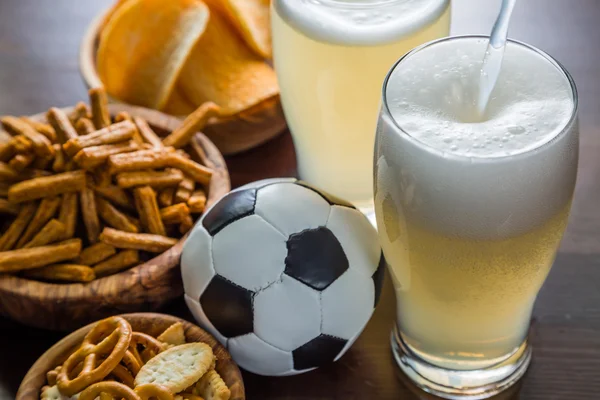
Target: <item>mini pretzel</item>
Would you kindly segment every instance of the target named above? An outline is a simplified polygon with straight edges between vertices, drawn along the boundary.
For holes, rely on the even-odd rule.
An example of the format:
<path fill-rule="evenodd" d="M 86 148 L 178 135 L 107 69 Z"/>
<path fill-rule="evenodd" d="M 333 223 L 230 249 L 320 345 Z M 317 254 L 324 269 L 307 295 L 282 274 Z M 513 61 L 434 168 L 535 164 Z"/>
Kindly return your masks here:
<path fill-rule="evenodd" d="M 124 319 L 119 317 L 112 317 L 97 323 L 95 327 L 86 335 L 80 348 L 67 359 L 63 365 L 57 379 L 57 384 L 60 390 L 64 395 L 73 396 L 91 384 L 98 382 L 110 374 L 123 358 L 131 341 L 132 331 L 130 324 Z M 70 376 L 79 363 L 83 363 L 82 371 L 71 380 Z M 102 359 L 99 365 L 95 364 Z"/>
<path fill-rule="evenodd" d="M 124 355 L 122 361 L 123 363 L 135 378 L 141 367 L 142 363 L 138 360 L 137 356 L 133 354 L 130 350 L 127 350 Z M 129 346 L 135 346 L 134 342 L 133 336 Z"/>
<path fill-rule="evenodd" d="M 173 400 L 174 398 L 172 393 L 163 386 L 151 383 L 139 385 L 135 389 L 135 393 L 143 400 L 155 399 L 160 400 Z"/>
<path fill-rule="evenodd" d="M 163 351 L 164 347 L 162 343 L 153 337 L 149 335 L 139 332 L 133 332 L 131 342 L 129 346 L 129 351 L 140 361 L 141 365 L 145 364 L 143 361 L 144 358 L 140 356 L 138 349 L 138 345 L 145 347 L 142 353 L 147 352 L 145 353 L 152 352 L 152 357 Z M 137 375 L 137 372 L 134 374 Z"/>
<path fill-rule="evenodd" d="M 115 398 L 129 400 L 141 400 L 143 399 L 130 388 L 123 384 L 116 382 L 99 382 L 88 387 L 80 393 L 78 399 L 81 400 L 94 400 L 103 393 L 112 395 Z"/>
<path fill-rule="evenodd" d="M 134 382 L 134 378 L 130 371 L 122 365 L 120 364 L 115 367 L 115 369 L 111 372 L 111 376 L 118 379 L 120 382 L 129 387 L 133 389 L 135 385 Z"/>

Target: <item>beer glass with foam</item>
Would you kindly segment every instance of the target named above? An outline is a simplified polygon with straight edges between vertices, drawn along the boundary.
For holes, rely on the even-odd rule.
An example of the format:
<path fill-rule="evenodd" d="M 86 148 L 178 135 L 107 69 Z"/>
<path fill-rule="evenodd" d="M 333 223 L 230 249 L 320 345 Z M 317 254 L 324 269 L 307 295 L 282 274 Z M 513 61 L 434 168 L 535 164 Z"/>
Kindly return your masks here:
<path fill-rule="evenodd" d="M 531 359 L 527 336 L 535 298 L 551 268 L 568 219 L 577 173 L 579 136 L 577 118 L 577 90 L 569 73 L 549 55 L 526 44 L 508 41 L 499 78 L 484 115 L 480 115 L 477 106 L 479 74 L 488 41 L 487 37 L 453 37 L 439 40 L 417 48 L 399 60 L 386 78 L 375 146 L 375 202 L 379 235 L 394 283 L 397 300 L 397 326 L 392 338 L 393 353 L 400 368 L 421 388 L 446 398 L 486 398 L 514 384 L 524 373 Z"/>
<path fill-rule="evenodd" d="M 337 196 L 352 202 L 373 219 L 373 155 L 374 135 L 380 99 L 380 87 L 390 66 L 401 56 L 416 46 L 449 34 L 450 14 L 450 0 L 272 0 L 272 14 L 274 62 L 281 90 L 281 100 L 296 148 L 300 178 Z"/>

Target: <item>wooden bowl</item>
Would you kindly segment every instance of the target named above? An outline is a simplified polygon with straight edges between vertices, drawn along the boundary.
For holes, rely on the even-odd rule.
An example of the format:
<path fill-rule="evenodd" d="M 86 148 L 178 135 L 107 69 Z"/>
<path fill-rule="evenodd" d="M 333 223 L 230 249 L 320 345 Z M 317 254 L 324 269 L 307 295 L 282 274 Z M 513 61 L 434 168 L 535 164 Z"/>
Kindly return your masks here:
<path fill-rule="evenodd" d="M 279 98 L 277 98 L 245 111 L 244 116 L 220 120 L 213 119 L 203 131 L 215 144 L 224 155 L 236 154 L 258 146 L 283 133 L 288 128 L 285 119 Z M 79 64 L 81 74 L 85 83 L 89 88 L 103 86 L 96 69 L 96 58 L 100 29 L 107 12 L 96 17 L 89 25 L 83 37 L 80 47 Z M 114 98 L 110 98 L 111 102 L 121 102 Z"/>
<path fill-rule="evenodd" d="M 217 358 L 216 369 L 231 391 L 230 400 L 245 400 L 245 392 L 243 380 L 239 369 L 225 348 L 208 333 L 194 324 L 169 315 L 146 313 L 120 315 L 130 323 L 134 331 L 139 331 L 156 337 L 172 324 L 181 321 L 184 325 L 185 335 L 188 342 L 204 342 L 211 346 Z M 15 400 L 39 400 L 41 388 L 46 384 L 46 372 L 63 363 L 76 347 L 80 345 L 84 337 L 92 328 L 94 324 L 90 324 L 72 333 L 58 342 L 43 354 L 28 371 L 20 385 Z"/>
<path fill-rule="evenodd" d="M 93 321 L 117 314 L 131 312 L 156 310 L 174 299 L 183 295 L 183 287 L 180 274 L 179 261 L 186 235 L 171 249 L 144 263 L 123 272 L 95 280 L 89 283 L 65 284 L 46 283 L 8 275 L 0 276 L 0 314 L 27 325 L 52 330 L 73 330 Z M 195 139 L 204 149 L 214 171 L 209 190 L 207 201 L 207 208 L 230 191 L 230 179 L 224 159 L 212 142 L 199 132 Z M 169 133 L 182 122 L 174 117 L 163 114 L 157 111 L 125 105 L 113 104 L 108 107 L 113 116 L 122 111 L 127 111 L 133 116 L 142 116 L 159 133 Z M 44 113 L 32 117 L 41 121 L 45 120 Z"/>

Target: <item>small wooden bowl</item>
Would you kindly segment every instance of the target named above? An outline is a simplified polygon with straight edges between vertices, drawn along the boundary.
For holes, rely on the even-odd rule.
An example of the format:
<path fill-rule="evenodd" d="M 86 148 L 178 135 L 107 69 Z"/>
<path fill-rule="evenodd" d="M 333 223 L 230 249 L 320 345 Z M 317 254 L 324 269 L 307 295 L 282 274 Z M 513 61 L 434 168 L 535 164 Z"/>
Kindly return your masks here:
<path fill-rule="evenodd" d="M 277 98 L 245 111 L 244 116 L 222 120 L 211 120 L 208 125 L 203 131 L 213 142 L 224 155 L 236 154 L 256 147 L 283 133 L 287 128 L 287 126 L 279 98 Z M 100 29 L 107 13 L 103 13 L 95 18 L 87 28 L 80 45 L 79 64 L 81 74 L 85 83 L 89 88 L 103 85 L 96 69 L 96 58 Z M 110 98 L 111 102 L 120 103 L 118 99 Z"/>
<path fill-rule="evenodd" d="M 112 315 L 129 312 L 156 310 L 174 299 L 183 295 L 183 287 L 180 274 L 179 261 L 186 235 L 174 247 L 152 259 L 131 269 L 84 284 L 58 284 L 41 282 L 8 275 L 0 276 L 0 314 L 30 326 L 53 330 L 73 330 L 93 321 Z M 207 201 L 207 208 L 230 191 L 230 179 L 224 159 L 212 142 L 199 132 L 195 139 L 204 149 L 214 171 L 209 190 Z M 179 125 L 181 120 L 154 110 L 119 104 L 114 104 L 109 107 L 112 116 L 122 111 L 127 111 L 130 115 L 143 117 L 159 133 L 169 133 Z M 44 113 L 31 117 L 40 121 L 46 120 Z"/>
<path fill-rule="evenodd" d="M 217 358 L 216 369 L 231 391 L 230 400 L 245 400 L 245 390 L 241 372 L 225 348 L 214 339 L 210 334 L 193 324 L 175 317 L 163 314 L 139 313 L 121 315 L 130 323 L 134 331 L 139 331 L 156 337 L 172 324 L 181 321 L 184 325 L 185 335 L 188 342 L 204 342 L 211 346 Z M 39 400 L 41 388 L 46 384 L 46 373 L 64 362 L 69 355 L 80 345 L 84 337 L 92 328 L 95 324 L 90 324 L 72 333 L 61 340 L 44 353 L 35 363 L 26 374 L 18 390 L 15 400 Z"/>

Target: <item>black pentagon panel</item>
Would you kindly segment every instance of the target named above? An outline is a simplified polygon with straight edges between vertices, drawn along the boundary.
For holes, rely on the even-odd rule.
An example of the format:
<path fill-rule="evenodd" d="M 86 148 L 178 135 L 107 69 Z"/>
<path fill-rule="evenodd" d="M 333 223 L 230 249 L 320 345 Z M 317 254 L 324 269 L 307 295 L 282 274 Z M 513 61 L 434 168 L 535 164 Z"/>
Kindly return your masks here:
<path fill-rule="evenodd" d="M 255 207 L 257 190 L 253 188 L 230 193 L 223 197 L 204 217 L 202 223 L 204 227 L 212 237 L 220 231 L 228 225 L 240 219 L 253 214 Z"/>
<path fill-rule="evenodd" d="M 207 317 L 218 331 L 224 336 L 229 338 L 247 334 L 253 332 L 253 292 L 236 285 L 223 277 L 217 275 L 212 280 L 200 298 L 200 304 Z"/>
<path fill-rule="evenodd" d="M 377 269 L 373 275 L 372 278 L 374 282 L 375 292 L 375 296 L 374 307 L 376 307 L 379 301 L 383 285 L 385 274 L 386 266 L 387 266 L 385 258 L 382 251 L 379 264 Z"/>
<path fill-rule="evenodd" d="M 318 367 L 334 361 L 338 354 L 342 351 L 348 341 L 346 340 L 323 334 L 303 345 L 292 352 L 293 358 L 294 369 L 298 371 Z"/>
<path fill-rule="evenodd" d="M 349 267 L 349 261 L 341 245 L 333 233 L 327 227 L 321 227 L 314 229 L 310 229 L 291 235 L 287 242 L 287 246 L 288 252 L 285 261 L 285 268 L 284 273 L 292 277 L 316 290 L 324 290 L 345 272 Z"/>
<path fill-rule="evenodd" d="M 299 180 L 295 183 L 307 188 L 315 192 L 325 199 L 330 205 L 336 205 L 356 209 L 354 205 L 347 201 L 330 194 L 320 189 L 318 189 L 303 181 Z"/>

